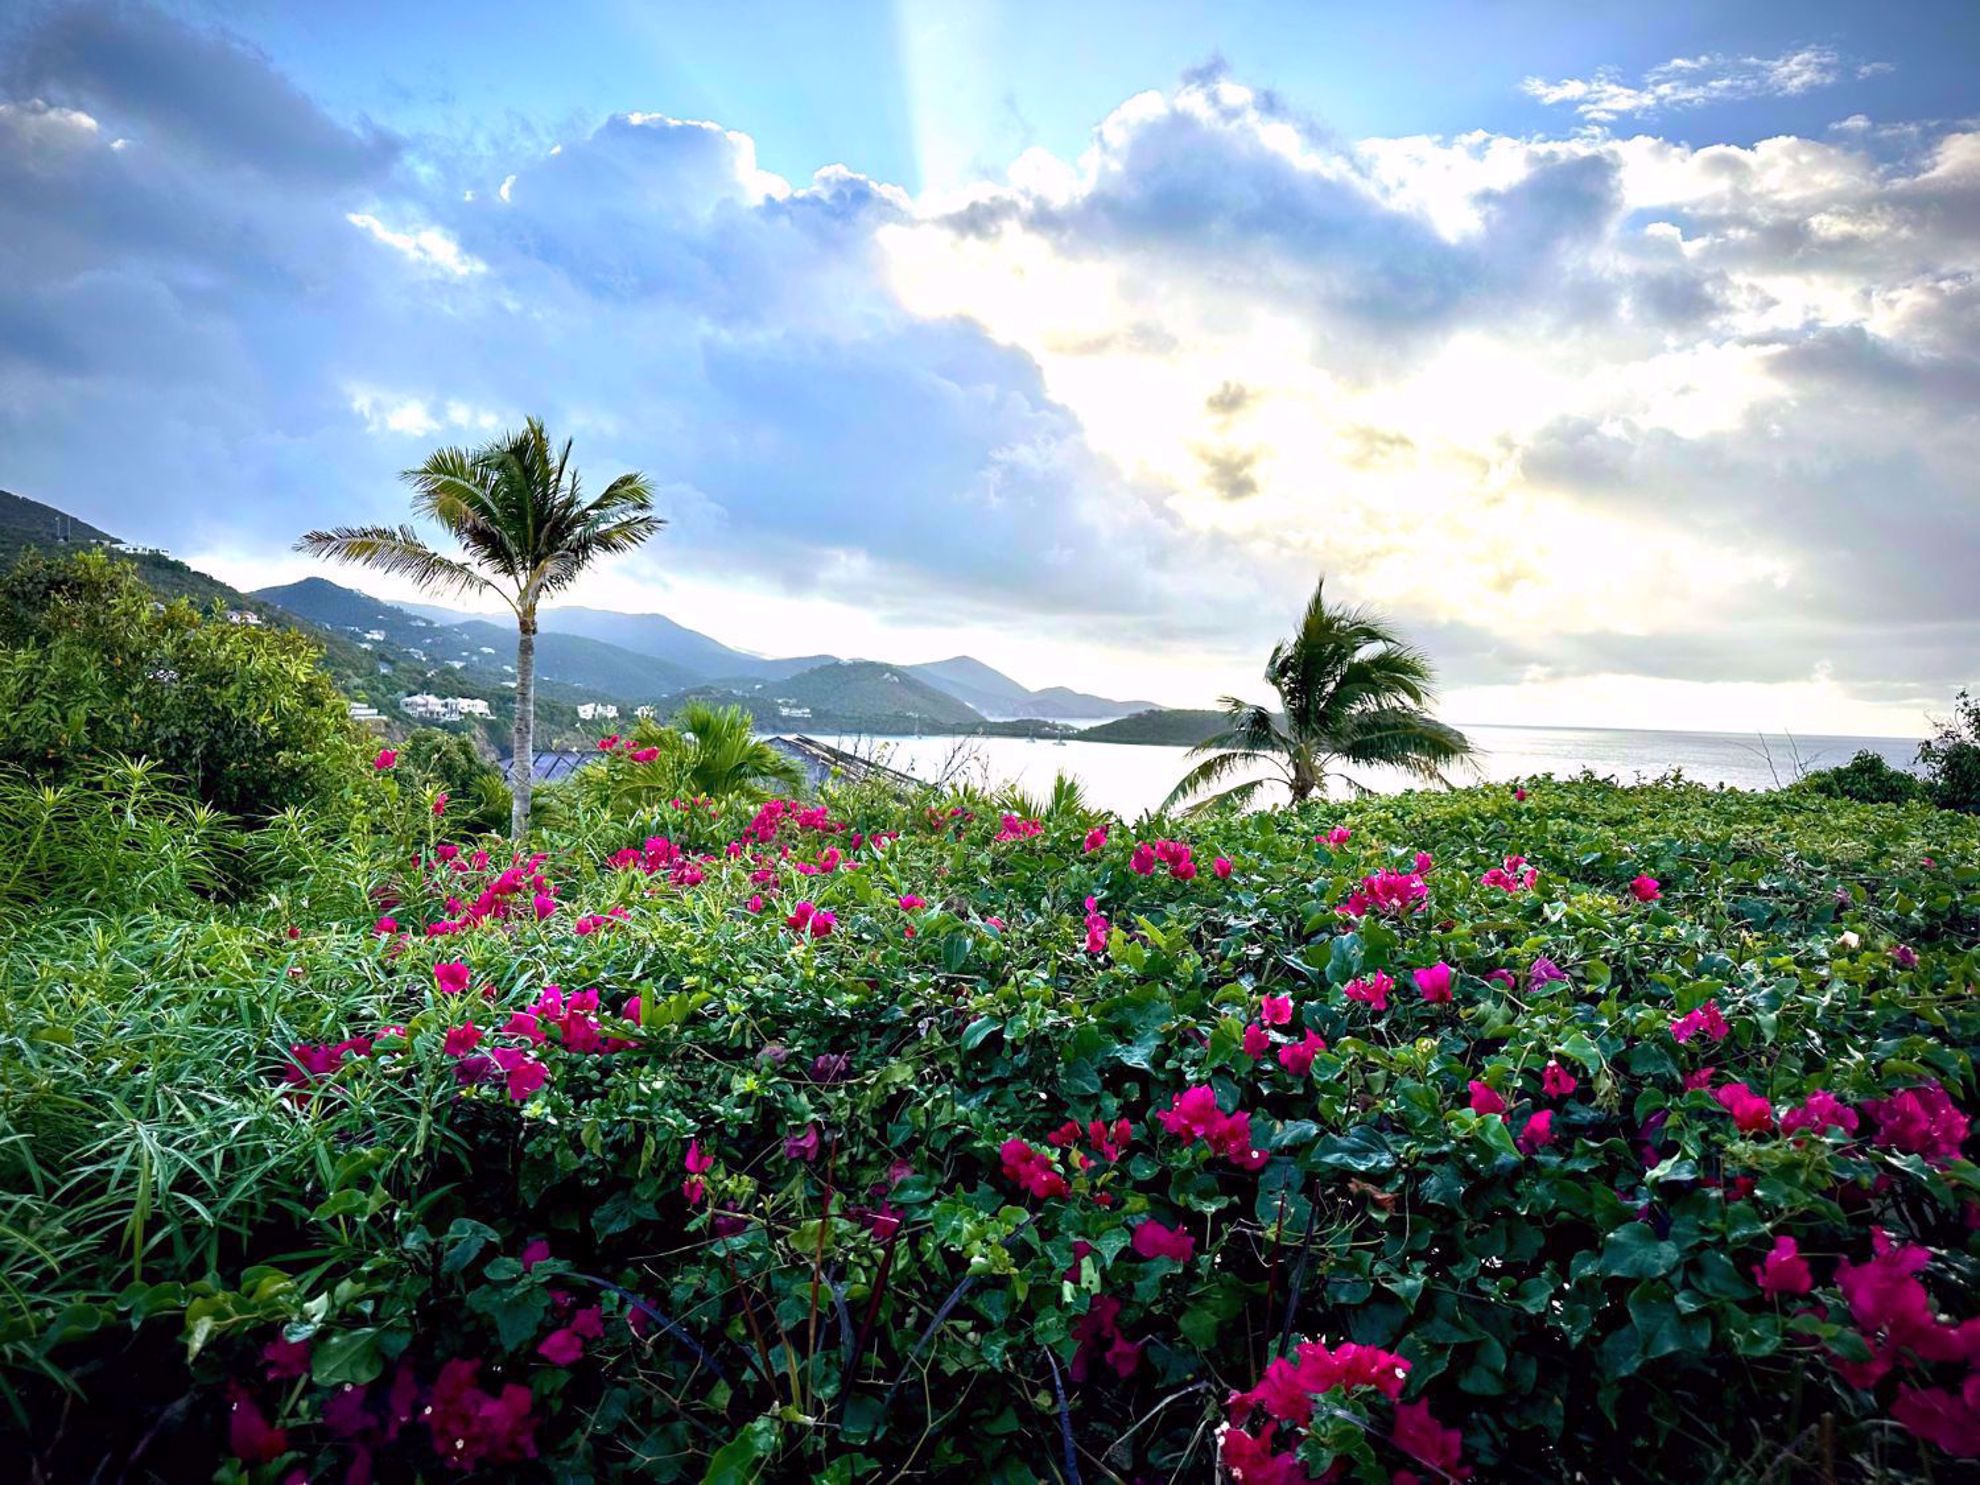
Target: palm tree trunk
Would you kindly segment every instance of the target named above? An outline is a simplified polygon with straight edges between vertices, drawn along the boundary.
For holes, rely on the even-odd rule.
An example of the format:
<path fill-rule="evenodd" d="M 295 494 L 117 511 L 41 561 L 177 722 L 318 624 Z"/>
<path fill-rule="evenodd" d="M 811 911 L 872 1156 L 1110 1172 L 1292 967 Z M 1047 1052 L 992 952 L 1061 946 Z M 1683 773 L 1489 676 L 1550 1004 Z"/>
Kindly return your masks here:
<path fill-rule="evenodd" d="M 519 847 L 526 838 L 529 824 L 533 783 L 534 727 L 534 652 L 537 627 L 534 613 L 520 617 L 516 667 L 515 714 L 513 748 L 511 837 Z"/>

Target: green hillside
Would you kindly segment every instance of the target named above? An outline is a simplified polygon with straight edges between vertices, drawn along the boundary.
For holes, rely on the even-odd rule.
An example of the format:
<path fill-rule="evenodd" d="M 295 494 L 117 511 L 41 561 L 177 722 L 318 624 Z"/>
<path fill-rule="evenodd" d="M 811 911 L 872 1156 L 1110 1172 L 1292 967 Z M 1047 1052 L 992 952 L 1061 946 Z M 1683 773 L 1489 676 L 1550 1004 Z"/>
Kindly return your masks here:
<path fill-rule="evenodd" d="M 1195 746 L 1223 729 L 1226 724 L 1224 713 L 1215 710 L 1170 708 L 1148 710 L 1086 729 L 1079 734 L 1082 740 L 1099 742 Z"/>

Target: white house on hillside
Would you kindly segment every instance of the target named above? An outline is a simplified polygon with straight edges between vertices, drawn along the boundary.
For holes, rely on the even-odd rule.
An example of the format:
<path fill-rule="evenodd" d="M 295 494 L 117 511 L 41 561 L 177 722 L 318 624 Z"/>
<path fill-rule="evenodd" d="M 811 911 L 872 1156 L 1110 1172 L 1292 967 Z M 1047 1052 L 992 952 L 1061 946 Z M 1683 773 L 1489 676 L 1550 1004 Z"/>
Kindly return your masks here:
<path fill-rule="evenodd" d="M 578 705 L 577 714 L 580 721 L 613 720 L 619 717 L 619 709 L 616 704 L 585 702 Z"/>

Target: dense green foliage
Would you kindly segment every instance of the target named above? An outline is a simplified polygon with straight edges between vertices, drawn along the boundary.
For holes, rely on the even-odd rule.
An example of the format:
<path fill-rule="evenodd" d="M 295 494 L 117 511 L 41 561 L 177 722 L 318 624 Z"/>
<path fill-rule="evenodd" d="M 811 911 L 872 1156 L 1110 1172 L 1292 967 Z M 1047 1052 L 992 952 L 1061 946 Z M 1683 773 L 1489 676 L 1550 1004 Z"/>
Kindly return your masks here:
<path fill-rule="evenodd" d="M 46 1477 L 89 1478 L 106 1455 L 133 1478 L 422 1477 L 601 1479 L 1209 1479 L 1220 1447 L 1251 1485 L 1338 1457 L 1356 1478 L 1819 1480 L 1954 1478 L 1974 1437 L 1978 1174 L 1962 1153 L 1979 1030 L 1980 824 L 1955 813 L 1782 795 L 1555 781 L 1196 822 L 1188 848 L 1097 823 L 1068 792 L 1037 821 L 863 795 L 812 808 L 657 801 L 633 814 L 574 796 L 518 865 L 441 845 L 452 824 L 394 769 L 366 781 L 354 835 L 266 832 L 289 872 L 267 900 L 222 911 L 177 898 L 92 913 L 58 897 L 0 946 L 0 1364 Z M 1298 1426 L 1329 1357 L 1300 1342 L 1381 1347 L 1409 1366 L 1342 1383 Z"/>
<path fill-rule="evenodd" d="M 1957 698 L 1953 716 L 1942 723 L 1935 737 L 1921 746 L 1918 760 L 1926 768 L 1936 802 L 1947 808 L 1980 815 L 1980 701 L 1963 690 Z"/>
<path fill-rule="evenodd" d="M 1082 730 L 1080 736 L 1085 740 L 1129 744 L 1196 746 L 1225 727 L 1226 720 L 1224 712 L 1206 709 L 1173 709 L 1165 708 L 1140 712 Z"/>
<path fill-rule="evenodd" d="M 1934 791 L 1925 780 L 1892 765 L 1880 754 L 1864 748 L 1846 764 L 1810 773 L 1791 786 L 1797 791 L 1873 804 L 1901 804 L 1932 800 Z"/>
<path fill-rule="evenodd" d="M 0 760 L 38 783 L 59 785 L 110 755 L 148 758 L 183 784 L 193 797 L 244 821 L 293 807 L 323 805 L 337 793 L 358 755 L 345 704 L 319 663 L 318 647 L 292 630 L 227 622 L 218 610 L 203 614 L 186 601 L 159 604 L 131 567 L 93 551 L 52 559 L 31 552 L 0 578 Z"/>

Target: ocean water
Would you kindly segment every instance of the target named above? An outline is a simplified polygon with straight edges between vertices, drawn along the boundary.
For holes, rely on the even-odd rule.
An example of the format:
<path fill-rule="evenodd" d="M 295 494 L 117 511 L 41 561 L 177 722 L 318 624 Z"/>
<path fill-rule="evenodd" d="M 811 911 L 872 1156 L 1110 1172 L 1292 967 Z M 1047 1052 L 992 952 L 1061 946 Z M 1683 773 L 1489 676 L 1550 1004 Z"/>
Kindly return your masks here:
<path fill-rule="evenodd" d="M 1790 782 L 1803 770 L 1839 765 L 1866 748 L 1899 767 L 1911 767 L 1918 742 L 1891 738 L 1734 734 L 1570 728 L 1477 726 L 1463 728 L 1480 752 L 1475 770 L 1458 781 L 1508 781 L 1545 773 L 1569 776 L 1585 768 L 1625 784 L 1651 780 L 1677 769 L 1690 781 L 1762 791 Z M 1191 764 L 1183 747 L 1001 738 L 899 738 L 839 736 L 822 739 L 864 757 L 872 757 L 930 783 L 962 778 L 981 784 L 1013 782 L 1038 795 L 1046 794 L 1059 771 L 1079 779 L 1090 802 L 1130 820 L 1157 806 Z M 1411 786 L 1409 780 L 1388 770 L 1356 772 L 1361 783 L 1384 793 Z"/>

